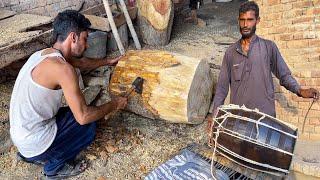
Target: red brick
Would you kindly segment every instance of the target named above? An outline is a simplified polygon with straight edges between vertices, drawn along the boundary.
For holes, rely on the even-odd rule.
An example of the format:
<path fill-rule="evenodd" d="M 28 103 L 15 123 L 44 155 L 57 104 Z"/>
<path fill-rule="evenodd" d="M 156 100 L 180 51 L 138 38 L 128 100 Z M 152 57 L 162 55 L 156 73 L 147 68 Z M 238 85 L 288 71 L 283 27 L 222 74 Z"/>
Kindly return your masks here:
<path fill-rule="evenodd" d="M 282 15 L 281 11 L 280 13 L 273 13 L 268 15 L 270 16 L 266 17 L 266 20 L 270 20 L 268 21 L 273 20 L 277 20 L 281 19 Z"/>
<path fill-rule="evenodd" d="M 287 12 L 283 13 L 283 18 L 295 18 L 303 15 L 303 10 L 301 9 L 292 9 L 294 10 L 285 11 Z"/>
<path fill-rule="evenodd" d="M 308 62 L 319 62 L 320 60 L 320 55 L 313 55 L 315 56 L 311 56 L 308 58 Z M 320 84 L 319 83 L 319 85 L 320 85 Z"/>
<path fill-rule="evenodd" d="M 290 117 L 289 120 L 290 123 L 298 123 L 299 121 L 298 122 L 298 117 Z"/>
<path fill-rule="evenodd" d="M 258 26 L 260 27 L 258 28 L 268 28 L 272 27 L 272 22 L 270 21 L 261 21 Z"/>
<path fill-rule="evenodd" d="M 304 78 L 305 82 L 309 79 L 307 78 L 310 78 L 311 76 L 311 71 L 307 70 L 301 70 L 300 73 L 300 77 Z M 302 85 L 303 87 L 305 85 L 308 83 L 304 83 L 306 84 Z"/>
<path fill-rule="evenodd" d="M 280 0 L 267 0 L 267 4 L 270 6 L 276 5 L 280 3 Z"/>
<path fill-rule="evenodd" d="M 320 78 L 320 70 L 315 70 L 311 71 L 311 77 L 316 78 Z"/>
<path fill-rule="evenodd" d="M 309 41 L 307 40 L 291 40 L 293 41 L 288 41 L 287 44 L 288 48 L 303 48 L 308 47 L 309 43 Z"/>
<path fill-rule="evenodd" d="M 305 23 L 309 23 L 314 22 L 314 19 L 316 18 L 312 17 L 308 16 L 310 17 L 301 17 L 295 18 L 292 22 L 292 24 Z"/>
<path fill-rule="evenodd" d="M 312 0 L 308 0 L 310 1 L 305 1 L 293 3 L 293 7 L 298 8 L 303 8 L 312 7 L 313 5 Z"/>
<path fill-rule="evenodd" d="M 298 33 L 294 33 L 293 38 L 295 40 L 299 40 L 303 39 L 303 32 L 296 32 Z"/>
<path fill-rule="evenodd" d="M 320 0 L 314 0 L 313 2 L 314 6 L 320 5 Z"/>
<path fill-rule="evenodd" d="M 319 15 L 320 13 L 320 8 L 310 8 L 312 9 L 308 9 L 306 13 L 306 15 Z"/>
<path fill-rule="evenodd" d="M 279 39 L 282 41 L 288 41 L 293 39 L 293 35 L 291 34 L 284 34 L 280 35 Z"/>
<path fill-rule="evenodd" d="M 296 0 L 281 0 L 281 3 L 289 3 L 290 1 L 290 3 L 298 1 Z"/>
<path fill-rule="evenodd" d="M 315 39 L 317 35 L 316 34 L 315 32 L 306 32 L 303 34 L 303 38 L 306 39 Z"/>
<path fill-rule="evenodd" d="M 300 31 L 306 31 L 310 29 L 311 27 L 311 25 L 309 24 L 295 24 L 288 26 L 288 33 L 296 33 Z"/>
<path fill-rule="evenodd" d="M 309 47 L 320 47 L 320 39 L 315 39 L 313 40 L 309 40 Z"/>
<path fill-rule="evenodd" d="M 309 124 L 312 125 L 320 126 L 318 125 L 320 125 L 320 119 L 318 118 L 310 118 L 309 120 Z"/>
<path fill-rule="evenodd" d="M 311 86 L 320 86 L 320 78 L 314 78 L 313 77 Z"/>

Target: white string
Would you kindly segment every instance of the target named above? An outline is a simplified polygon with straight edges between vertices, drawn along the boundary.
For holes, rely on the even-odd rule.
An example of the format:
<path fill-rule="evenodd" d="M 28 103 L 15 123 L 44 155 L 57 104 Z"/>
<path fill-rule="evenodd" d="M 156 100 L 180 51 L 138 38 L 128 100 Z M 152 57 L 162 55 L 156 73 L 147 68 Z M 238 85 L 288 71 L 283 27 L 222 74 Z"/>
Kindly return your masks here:
<path fill-rule="evenodd" d="M 213 118 L 213 123 L 211 123 L 209 138 L 209 146 L 212 147 L 211 141 L 213 141 L 214 145 L 213 149 L 211 165 L 211 174 L 214 180 L 216 180 L 216 172 L 214 169 L 214 158 L 217 152 L 217 147 L 234 156 L 235 157 L 248 162 L 252 164 L 257 165 L 275 170 L 286 173 L 290 172 L 288 170 L 275 167 L 268 164 L 265 164 L 254 161 L 241 156 L 235 153 L 223 146 L 218 143 L 218 138 L 221 132 L 240 139 L 265 147 L 293 156 L 293 153 L 281 149 L 270 145 L 262 143 L 257 140 L 259 135 L 259 125 L 264 126 L 296 139 L 298 137 L 284 131 L 277 129 L 266 124 L 260 121 L 269 115 L 262 113 L 257 110 L 253 110 L 247 109 L 244 105 L 240 108 L 236 105 L 228 105 L 218 109 L 226 114 L 219 117 Z M 256 140 L 252 138 L 241 134 L 237 132 L 235 132 L 223 127 L 223 123 L 225 122 L 227 118 L 233 118 L 251 122 L 256 124 L 257 132 Z M 246 111 L 257 112 L 258 114 L 262 114 L 262 117 L 257 120 L 254 120 L 250 118 L 235 115 L 225 110 L 226 109 L 241 109 Z M 225 157 L 229 159 L 224 153 L 220 153 Z M 216 128 L 214 128 L 214 123 L 218 124 Z M 214 133 L 213 129 L 217 129 Z M 238 163 L 246 167 L 248 167 L 240 163 Z M 275 173 L 267 172 L 273 174 Z M 248 168 L 255 169 L 250 167 Z M 221 122 L 217 121 L 220 120 Z M 214 136 L 214 138 L 211 137 Z M 261 171 L 263 170 L 258 170 Z"/>

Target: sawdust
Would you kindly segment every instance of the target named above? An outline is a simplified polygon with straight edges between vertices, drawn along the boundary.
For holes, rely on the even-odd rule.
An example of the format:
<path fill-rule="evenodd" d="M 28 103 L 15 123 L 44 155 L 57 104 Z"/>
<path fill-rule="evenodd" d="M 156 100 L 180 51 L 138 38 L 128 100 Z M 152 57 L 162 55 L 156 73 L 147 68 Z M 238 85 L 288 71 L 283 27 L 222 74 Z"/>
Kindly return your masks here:
<path fill-rule="evenodd" d="M 128 112 L 117 113 L 109 120 L 103 120 L 98 123 L 98 129 L 96 139 L 92 145 L 79 156 L 88 159 L 90 164 L 89 168 L 82 174 L 70 179 L 140 179 L 146 176 L 149 172 L 174 155 L 182 148 L 191 143 L 198 143 L 202 144 L 207 142 L 207 138 L 205 130 L 206 122 L 199 125 L 171 124 L 167 122 L 148 119 Z M 215 44 L 215 42 L 228 41 L 234 41 L 239 36 L 236 23 L 230 19 L 236 17 L 237 9 L 239 1 L 234 3 L 219 4 L 214 3 L 207 4 L 203 9 L 199 11 L 199 17 L 203 19 L 207 22 L 207 26 L 200 28 L 192 24 L 187 24 L 183 22 L 184 17 L 181 15 L 176 15 L 173 29 L 171 42 L 167 46 L 161 47 L 155 47 L 145 46 L 144 49 L 154 49 L 165 50 L 201 59 L 205 58 L 210 59 L 213 64 L 221 64 L 224 52 L 229 45 L 221 45 Z M 15 161 L 15 157 L 16 149 L 12 147 L 11 151 L 0 156 L 0 179 L 38 179 L 41 174 L 41 168 L 37 166 Z M 12 88 L 13 81 L 8 88 Z M 222 13 L 220 9 L 227 11 Z"/>

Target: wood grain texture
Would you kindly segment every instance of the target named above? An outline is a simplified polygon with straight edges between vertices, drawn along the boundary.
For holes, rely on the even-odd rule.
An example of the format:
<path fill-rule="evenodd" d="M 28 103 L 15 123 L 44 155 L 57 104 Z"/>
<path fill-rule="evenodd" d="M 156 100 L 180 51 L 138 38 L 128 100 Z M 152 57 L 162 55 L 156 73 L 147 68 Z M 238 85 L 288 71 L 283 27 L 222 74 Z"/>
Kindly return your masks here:
<path fill-rule="evenodd" d="M 161 0 L 157 1 L 153 0 L 149 1 L 150 0 L 138 0 L 138 9 L 137 22 L 140 29 L 140 33 L 142 37 L 144 43 L 151 45 L 164 45 L 168 44 L 170 39 L 174 13 L 173 3 L 169 0 Z"/>
<path fill-rule="evenodd" d="M 209 108 L 213 90 L 213 78 L 209 72 L 209 66 L 206 60 L 201 60 L 181 55 L 163 51 L 158 51 L 145 50 L 141 51 L 129 51 L 123 59 L 117 65 L 111 78 L 110 87 L 111 94 L 121 94 L 130 88 L 131 84 L 135 78 L 139 76 L 144 78 L 143 91 L 142 95 L 134 94 L 130 97 L 127 110 L 146 117 L 154 119 L 161 119 L 176 123 L 186 123 L 195 124 L 200 123 L 204 120 Z"/>

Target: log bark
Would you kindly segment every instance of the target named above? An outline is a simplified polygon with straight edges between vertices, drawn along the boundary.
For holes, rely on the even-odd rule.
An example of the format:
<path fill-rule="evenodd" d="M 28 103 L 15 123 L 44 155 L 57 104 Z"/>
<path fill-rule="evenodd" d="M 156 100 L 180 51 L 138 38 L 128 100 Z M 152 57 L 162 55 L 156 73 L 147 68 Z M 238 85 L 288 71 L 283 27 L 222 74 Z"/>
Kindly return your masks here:
<path fill-rule="evenodd" d="M 173 22 L 174 12 L 173 4 L 171 0 L 137 0 L 138 11 L 137 20 L 143 42 L 150 45 L 164 45 L 168 44 L 170 39 L 172 26 Z"/>
<path fill-rule="evenodd" d="M 213 92 L 213 77 L 210 72 L 210 68 L 207 60 L 202 60 L 168 52 L 161 51 L 142 50 L 144 51 L 129 51 L 118 63 L 111 78 L 110 87 L 110 93 L 118 95 L 127 91 L 135 78 L 139 76 L 144 78 L 143 90 L 141 95 L 135 93 L 130 96 L 127 108 L 127 110 L 152 119 L 161 119 L 176 123 L 182 123 L 197 124 L 202 122 L 208 112 Z"/>

